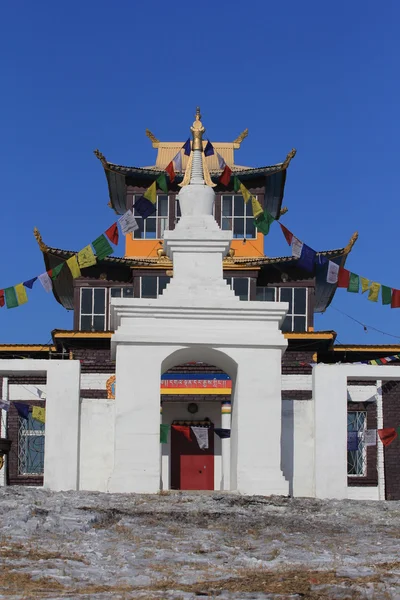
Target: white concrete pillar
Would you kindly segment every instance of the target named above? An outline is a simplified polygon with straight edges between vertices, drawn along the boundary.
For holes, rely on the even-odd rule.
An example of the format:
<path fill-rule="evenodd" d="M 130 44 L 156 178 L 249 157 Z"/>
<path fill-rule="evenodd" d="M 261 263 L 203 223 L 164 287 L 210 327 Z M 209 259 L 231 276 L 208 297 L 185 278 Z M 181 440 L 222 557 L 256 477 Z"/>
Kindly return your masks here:
<path fill-rule="evenodd" d="M 0 410 L 1 428 L 1 437 L 6 438 L 8 437 L 7 432 L 7 425 L 8 411 L 2 409 Z M 8 459 L 7 455 L 4 455 L 3 460 L 3 466 L 0 472 L 0 487 L 6 486 L 7 484 L 6 478 L 7 464 Z M 10 401 L 9 400 L 8 389 L 8 377 L 3 377 L 2 382 L 1 399 L 6 402 Z"/>
<path fill-rule="evenodd" d="M 289 486 L 283 475 L 281 468 L 281 365 L 282 349 L 278 347 L 266 348 L 244 348 L 235 354 L 238 370 L 233 406 L 232 447 L 236 445 L 237 455 L 236 461 L 237 483 L 237 491 L 245 494 L 276 495 L 288 495 Z M 233 418 L 236 411 L 236 419 Z"/>
<path fill-rule="evenodd" d="M 119 343 L 116 350 L 116 401 L 114 469 L 108 485 L 109 492 L 127 493 L 131 492 L 144 493 L 157 493 L 160 488 L 161 463 L 160 458 L 160 383 L 162 356 L 160 347 Z"/>
<path fill-rule="evenodd" d="M 222 438 L 221 441 L 222 469 L 222 490 L 227 491 L 231 489 L 230 484 L 230 456 L 231 452 L 230 443 L 230 438 Z M 221 428 L 226 429 L 231 429 L 231 401 L 223 401 L 221 404 Z"/>
<path fill-rule="evenodd" d="M 347 486 L 347 382 L 346 371 L 339 365 L 328 365 L 318 364 L 313 369 L 313 396 L 315 415 L 314 425 L 315 447 L 315 497 L 320 498 L 332 498 L 343 499 L 348 497 Z"/>
<path fill-rule="evenodd" d="M 66 360 L 62 361 L 46 361 L 47 366 L 46 413 L 45 437 L 44 474 L 44 487 L 54 491 L 73 490 L 78 489 L 79 440 L 80 418 L 80 362 L 73 360 Z"/>
<path fill-rule="evenodd" d="M 378 491 L 380 500 L 386 500 L 385 487 L 385 479 L 384 456 L 384 448 L 383 444 L 377 441 L 377 462 L 378 484 Z M 383 428 L 383 399 L 382 380 L 377 380 L 376 383 L 377 390 L 376 394 L 377 412 L 377 429 Z"/>

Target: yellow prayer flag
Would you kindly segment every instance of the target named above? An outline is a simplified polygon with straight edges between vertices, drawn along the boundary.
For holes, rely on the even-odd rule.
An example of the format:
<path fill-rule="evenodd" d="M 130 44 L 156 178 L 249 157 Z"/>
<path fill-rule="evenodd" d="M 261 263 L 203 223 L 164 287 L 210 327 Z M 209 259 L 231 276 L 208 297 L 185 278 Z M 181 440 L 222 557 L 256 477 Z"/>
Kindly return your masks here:
<path fill-rule="evenodd" d="M 84 248 L 79 252 L 78 251 L 77 257 L 78 263 L 80 268 L 84 268 L 89 267 L 95 264 L 96 264 L 96 258 L 90 245 L 88 245 Z"/>
<path fill-rule="evenodd" d="M 381 284 L 374 282 L 372 282 L 370 288 L 369 294 L 368 296 L 368 300 L 375 302 L 379 301 L 378 300 Z"/>
<path fill-rule="evenodd" d="M 29 301 L 28 300 L 28 299 L 25 286 L 21 283 L 13 287 L 15 287 L 16 296 L 18 301 L 18 305 L 21 305 Z"/>
<path fill-rule="evenodd" d="M 251 197 L 252 205 L 252 209 L 254 218 L 255 218 L 261 214 L 263 214 L 263 209 L 260 204 L 256 197 L 252 195 Z"/>
<path fill-rule="evenodd" d="M 360 277 L 361 285 L 361 293 L 363 293 L 369 290 L 370 288 L 370 284 L 371 284 L 370 280 L 363 277 Z"/>
<path fill-rule="evenodd" d="M 45 408 L 40 407 L 36 406 L 32 406 L 32 418 L 42 423 L 45 423 L 45 415 L 46 411 Z"/>
<path fill-rule="evenodd" d="M 150 200 L 153 204 L 156 204 L 157 198 L 157 185 L 155 180 L 151 185 L 146 191 L 143 195 L 146 199 Z"/>
<path fill-rule="evenodd" d="M 72 276 L 74 279 L 81 276 L 81 272 L 78 263 L 77 255 L 74 255 L 69 258 L 66 262 L 71 272 Z"/>
<path fill-rule="evenodd" d="M 246 203 L 247 203 L 252 195 L 250 193 L 245 186 L 241 183 L 240 186 L 240 190 L 243 196 L 245 204 Z"/>

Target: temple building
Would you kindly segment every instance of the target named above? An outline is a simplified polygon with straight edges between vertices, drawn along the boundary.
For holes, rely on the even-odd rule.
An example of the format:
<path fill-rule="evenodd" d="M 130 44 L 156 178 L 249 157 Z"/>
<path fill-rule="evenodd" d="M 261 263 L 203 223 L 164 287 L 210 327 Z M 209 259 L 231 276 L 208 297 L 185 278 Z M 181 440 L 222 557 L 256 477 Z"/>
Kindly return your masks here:
<path fill-rule="evenodd" d="M 233 176 L 227 186 L 219 182 L 225 163 L 276 221 L 288 211 L 283 205 L 286 177 L 296 151 L 291 150 L 283 161 L 269 166 L 256 167 L 236 165 L 237 155 L 248 134 L 247 129 L 231 142 L 213 142 L 214 154 L 205 156 L 206 140 L 197 134 L 195 125 L 202 122 L 197 112 L 190 155 L 184 154 L 184 142 L 161 142 L 147 129 L 146 134 L 156 153 L 154 165 L 142 167 L 118 165 L 109 161 L 99 150 L 95 151 L 107 181 L 110 211 L 119 216 L 132 209 L 140 228 L 126 236 L 124 257 L 106 256 L 74 279 L 66 267 L 53 282 L 54 299 L 73 315 L 71 330 L 53 329 L 51 346 L 0 344 L 0 359 L 80 361 L 79 489 L 107 491 L 151 491 L 173 489 L 237 490 L 246 493 L 286 493 L 297 496 L 315 496 L 315 481 L 307 474 L 316 454 L 312 372 L 315 364 L 353 363 L 400 353 L 400 346 L 337 346 L 335 331 L 315 331 L 314 314 L 327 311 L 338 286 L 326 282 L 326 268 L 318 259 L 323 256 L 343 267 L 357 239 L 356 233 L 338 249 L 319 249 L 313 271 L 304 270 L 292 255 L 276 257 L 264 254 L 264 236 L 255 226 L 251 205 L 234 189 Z M 399 440 L 386 448 L 358 443 L 357 448 L 347 450 L 347 498 L 400 499 L 400 470 L 396 456 Z M 154 468 L 152 437 L 141 436 L 140 427 L 152 429 L 156 416 L 139 407 L 134 415 L 138 422 L 129 424 L 129 363 L 136 365 L 151 344 L 162 347 L 169 338 L 172 358 L 160 358 L 158 423 L 169 426 L 168 440 L 159 447 L 160 471 Z M 12 403 L 3 424 L 12 443 L 2 474 L 4 485 L 43 485 L 45 425 L 21 418 Z M 396 382 L 381 383 L 360 378 L 347 382 L 347 427 L 349 432 L 379 429 L 400 418 Z M 48 389 L 45 373 L 1 376 L 2 399 L 44 407 Z M 168 193 L 158 188 L 154 214 L 142 219 L 134 204 L 177 156 L 174 181 L 168 183 Z M 63 263 L 80 249 L 54 248 L 34 230 L 47 271 Z M 239 373 L 254 361 L 261 364 L 265 357 L 265 396 Z M 213 318 L 222 339 L 234 331 L 238 338 L 220 344 L 202 339 L 199 319 L 203 319 L 205 331 Z M 129 447 L 131 454 L 149 456 L 143 486 L 121 483 L 139 474 L 144 457 L 128 464 L 125 454 Z M 274 454 L 268 463 L 253 456 L 250 441 L 263 436 L 260 415 L 271 421 L 258 455 Z M 256 352 L 259 341 L 254 333 L 254 348 L 238 339 L 251 332 L 255 321 L 268 342 Z M 206 448 L 182 434 L 181 427 L 207 429 Z M 275 373 L 272 367 L 279 354 L 279 391 L 266 390 Z M 201 213 L 190 207 L 203 194 L 206 199 Z M 257 474 L 270 474 L 272 485 L 259 483 Z M 185 327 L 193 328 L 194 341 L 185 341 Z M 148 393 L 145 378 L 138 385 L 144 399 Z M 266 320 L 279 324 L 273 336 Z M 268 409 L 274 402 L 277 412 L 275 422 Z M 222 264 L 221 278 L 226 282 L 218 282 L 218 264 Z M 280 452 L 271 454 L 272 440 Z M 212 212 L 206 212 L 209 192 Z M 118 393 L 125 395 L 118 408 Z M 148 378 L 153 371 L 148 359 Z M 224 325 L 225 313 L 231 326 Z M 149 331 L 150 343 L 142 332 Z M 329 411 L 325 423 L 329 429 Z"/>

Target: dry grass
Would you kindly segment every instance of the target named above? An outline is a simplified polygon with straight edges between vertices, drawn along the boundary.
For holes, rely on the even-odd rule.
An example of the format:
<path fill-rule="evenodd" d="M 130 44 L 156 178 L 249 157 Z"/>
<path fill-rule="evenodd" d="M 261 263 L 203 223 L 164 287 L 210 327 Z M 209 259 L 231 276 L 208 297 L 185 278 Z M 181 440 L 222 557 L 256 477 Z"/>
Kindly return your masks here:
<path fill-rule="evenodd" d="M 57 551 L 47 551 L 37 547 L 27 546 L 21 543 L 13 542 L 3 542 L 0 548 L 0 558 L 17 559 L 24 559 L 31 560 L 35 562 L 41 559 L 46 560 L 59 559 L 80 562 L 86 565 L 91 564 L 84 557 L 75 553 L 67 554 Z"/>

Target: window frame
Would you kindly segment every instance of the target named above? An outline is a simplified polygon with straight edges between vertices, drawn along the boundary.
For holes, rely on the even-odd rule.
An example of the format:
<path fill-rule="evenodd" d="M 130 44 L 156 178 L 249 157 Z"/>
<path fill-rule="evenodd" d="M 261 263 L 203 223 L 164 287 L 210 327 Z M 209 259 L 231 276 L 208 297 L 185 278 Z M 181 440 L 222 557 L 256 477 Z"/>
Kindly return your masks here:
<path fill-rule="evenodd" d="M 347 477 L 358 479 L 367 477 L 368 468 L 367 459 L 367 448 L 364 442 L 364 436 L 359 434 L 366 431 L 368 427 L 367 423 L 368 421 L 368 413 L 366 409 L 362 410 L 347 410 L 347 432 L 352 431 L 358 431 L 358 449 L 351 451 L 347 450 Z M 358 415 L 363 415 L 363 427 L 356 429 L 349 429 L 349 417 L 353 415 L 357 415 L 355 419 L 359 419 Z M 349 457 L 350 453 L 355 458 L 354 462 L 357 464 L 362 463 L 362 473 L 349 473 Z M 358 453 L 358 457 L 354 456 Z"/>
<path fill-rule="evenodd" d="M 256 286 L 256 301 L 257 299 L 257 291 L 263 289 L 265 294 L 266 289 L 275 289 L 275 300 L 257 300 L 267 302 L 269 301 L 274 302 L 286 301 L 281 299 L 281 291 L 290 289 L 292 292 L 291 305 L 292 303 L 292 312 L 288 312 L 285 318 L 290 317 L 291 319 L 291 328 L 286 333 L 307 332 L 309 327 L 309 317 L 311 309 L 310 304 L 310 287 L 289 284 L 291 285 L 278 286 L 274 285 L 268 286 Z M 294 290 L 298 290 L 305 290 L 305 313 L 294 313 Z M 297 332 L 294 328 L 294 321 L 295 317 L 305 317 L 305 329 Z"/>
<path fill-rule="evenodd" d="M 137 241 L 142 240 L 153 240 L 162 239 L 164 231 L 168 231 L 170 222 L 170 194 L 157 194 L 156 208 L 156 212 L 152 215 L 144 219 L 139 215 L 135 214 L 134 204 L 136 200 L 143 196 L 143 193 L 137 193 L 135 192 L 132 197 L 133 213 L 140 228 L 132 233 L 132 238 Z M 155 220 L 156 224 L 155 237 L 150 237 L 146 235 L 147 231 L 147 223 L 148 219 Z M 165 215 L 159 215 L 159 198 L 166 198 L 167 214 Z M 162 220 L 164 220 L 164 225 L 162 228 Z"/>
<path fill-rule="evenodd" d="M 234 291 L 235 295 L 239 297 L 240 301 L 250 301 L 251 287 L 251 278 L 249 277 L 224 276 L 224 279 L 230 287 L 232 291 Z M 240 298 L 240 294 L 236 294 L 236 292 L 234 288 L 235 280 L 239 280 L 242 281 L 246 280 L 247 282 L 247 300 Z"/>
<path fill-rule="evenodd" d="M 246 204 L 242 195 L 234 193 L 230 194 L 220 194 L 220 205 L 219 209 L 220 217 L 220 226 L 222 230 L 232 232 L 233 240 L 242 239 L 257 240 L 258 232 L 254 224 L 254 217 L 252 211 L 252 206 L 249 200 Z M 235 197 L 243 199 L 244 214 L 242 215 L 235 216 Z M 243 219 L 243 235 L 235 235 L 234 230 L 235 219 Z M 231 207 L 230 215 L 224 215 L 224 198 L 231 198 L 230 208 Z M 254 236 L 247 236 L 246 227 L 247 221 L 251 221 L 254 229 Z M 225 218 L 230 224 L 230 228 L 225 230 L 223 226 Z M 257 199 L 258 199 L 257 194 L 251 194 Z"/>
<path fill-rule="evenodd" d="M 22 477 L 43 477 L 44 473 L 45 436 L 45 424 L 35 420 L 40 428 L 36 429 L 32 427 L 28 427 L 33 421 L 32 413 L 30 410 L 28 420 L 22 417 L 18 416 L 18 451 L 17 472 L 17 476 Z M 29 471 L 21 469 L 22 455 L 29 456 L 27 448 L 29 445 L 29 439 L 34 437 L 43 437 L 43 446 L 40 450 L 41 458 L 40 463 L 43 467 L 43 471 Z M 39 451 L 34 449 L 35 451 L 39 453 Z"/>
<path fill-rule="evenodd" d="M 107 292 L 109 288 L 103 285 L 101 286 L 81 286 L 79 289 L 79 331 L 107 331 L 107 308 L 108 294 Z M 94 298 L 95 296 L 94 291 L 96 290 L 104 290 L 104 313 L 94 313 Z M 92 293 L 92 312 L 90 313 L 82 312 L 82 300 L 83 290 L 90 290 Z M 103 315 L 104 319 L 104 329 L 94 329 L 93 325 L 94 317 Z M 89 315 L 91 318 L 91 325 L 92 325 L 90 329 L 82 329 L 82 317 L 88 317 Z"/>
<path fill-rule="evenodd" d="M 138 277 L 139 281 L 138 292 L 139 290 L 139 298 L 152 299 L 158 299 L 162 294 L 166 286 L 160 290 L 160 279 L 162 278 L 166 278 L 169 280 L 166 284 L 167 286 L 170 281 L 171 281 L 171 277 L 167 275 L 162 275 L 159 274 L 155 275 L 141 275 Z M 150 278 L 148 277 L 156 278 L 157 280 L 157 294 L 156 298 L 148 296 L 142 296 L 142 282 L 143 278 Z"/>

